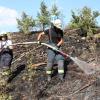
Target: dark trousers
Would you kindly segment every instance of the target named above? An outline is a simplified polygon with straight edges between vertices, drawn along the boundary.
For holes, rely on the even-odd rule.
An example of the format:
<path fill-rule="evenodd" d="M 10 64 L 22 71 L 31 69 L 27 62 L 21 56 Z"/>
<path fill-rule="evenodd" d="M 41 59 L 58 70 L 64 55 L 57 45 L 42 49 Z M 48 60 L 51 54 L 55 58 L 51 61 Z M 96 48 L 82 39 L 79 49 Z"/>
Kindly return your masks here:
<path fill-rule="evenodd" d="M 51 73 L 52 75 L 52 68 L 55 62 L 57 63 L 58 67 L 58 73 L 60 74 L 64 74 L 64 57 L 60 54 L 51 49 L 48 49 L 47 54 L 47 64 L 46 73 L 50 75 Z"/>
<path fill-rule="evenodd" d="M 11 65 L 11 64 L 13 57 L 11 54 L 7 53 L 3 53 L 2 55 L 1 53 L 0 60 L 0 67 L 10 67 Z"/>
<path fill-rule="evenodd" d="M 9 74 L 10 74 L 10 68 L 13 57 L 11 54 L 7 53 L 2 53 L 0 56 L 0 86 L 5 86 L 7 82 Z"/>

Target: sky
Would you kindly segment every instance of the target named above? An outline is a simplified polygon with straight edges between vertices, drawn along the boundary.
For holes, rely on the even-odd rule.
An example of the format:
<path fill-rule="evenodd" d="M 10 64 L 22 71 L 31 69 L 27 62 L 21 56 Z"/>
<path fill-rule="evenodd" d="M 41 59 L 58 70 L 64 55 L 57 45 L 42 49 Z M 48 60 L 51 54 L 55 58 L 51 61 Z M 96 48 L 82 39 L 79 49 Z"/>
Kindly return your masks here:
<path fill-rule="evenodd" d="M 0 34 L 4 33 L 5 32 L 14 32 L 18 31 L 17 26 L 16 18 L 20 18 L 23 11 L 27 14 L 31 16 L 35 19 L 40 9 L 40 4 L 42 0 L 0 0 Z M 67 25 L 71 19 L 71 10 L 76 11 L 77 9 L 81 9 L 85 6 L 89 7 L 90 8 L 94 11 L 96 11 L 94 10 L 100 11 L 100 6 L 99 2 L 100 2 L 99 0 L 44 0 L 48 8 L 50 9 L 53 3 L 54 5 L 54 2 L 62 13 L 63 15 L 63 21 L 65 25 Z M 100 25 L 100 17 L 97 18 L 98 25 Z"/>

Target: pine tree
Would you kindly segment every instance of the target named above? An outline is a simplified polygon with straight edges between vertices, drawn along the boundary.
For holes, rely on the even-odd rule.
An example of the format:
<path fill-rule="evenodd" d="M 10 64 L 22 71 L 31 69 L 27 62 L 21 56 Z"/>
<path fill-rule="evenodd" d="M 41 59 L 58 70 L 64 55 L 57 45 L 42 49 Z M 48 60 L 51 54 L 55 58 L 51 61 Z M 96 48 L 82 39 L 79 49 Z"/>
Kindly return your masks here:
<path fill-rule="evenodd" d="M 55 16 L 59 17 L 61 13 L 58 9 L 58 7 L 54 4 L 51 9 L 51 15 L 55 15 Z"/>
<path fill-rule="evenodd" d="M 48 24 L 49 26 L 50 19 L 50 15 L 46 5 L 44 1 L 42 1 L 40 7 L 40 11 L 37 16 L 38 18 L 39 23 L 41 26 L 43 31 L 45 29 Z"/>
<path fill-rule="evenodd" d="M 20 32 L 22 32 L 26 34 L 29 34 L 32 30 L 35 25 L 35 21 L 32 17 L 28 16 L 25 12 L 23 12 L 21 18 L 22 19 L 17 19 L 18 28 Z"/>
<path fill-rule="evenodd" d="M 96 20 L 96 19 L 100 14 L 98 11 L 94 11 L 92 12 L 90 8 L 86 7 L 83 8 L 83 9 L 79 11 L 75 14 L 74 10 L 73 12 L 72 10 L 72 20 L 71 20 L 69 25 L 71 29 L 72 28 L 80 28 L 81 30 L 81 35 L 86 36 L 92 36 L 93 35 L 95 31 L 98 26 Z"/>

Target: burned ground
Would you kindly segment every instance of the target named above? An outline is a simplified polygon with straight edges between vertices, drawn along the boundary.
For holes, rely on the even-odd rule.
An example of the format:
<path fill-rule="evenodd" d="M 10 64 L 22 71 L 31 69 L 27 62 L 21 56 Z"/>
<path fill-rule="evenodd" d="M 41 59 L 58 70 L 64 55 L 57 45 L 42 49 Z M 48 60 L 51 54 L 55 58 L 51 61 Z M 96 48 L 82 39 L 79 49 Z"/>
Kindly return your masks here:
<path fill-rule="evenodd" d="M 36 45 L 32 45 L 16 46 L 14 49 L 14 57 L 11 70 L 12 70 L 12 74 L 9 79 L 7 87 L 4 88 L 5 91 L 1 90 L 2 92 L 7 94 L 7 95 L 11 96 L 12 100 L 100 100 L 100 85 L 99 72 L 97 73 L 98 77 L 95 76 L 97 75 L 86 75 L 74 62 L 69 59 L 65 62 L 65 75 L 64 80 L 62 83 L 59 79 L 55 71 L 55 73 L 50 82 L 47 82 L 47 78 L 45 73 L 46 61 L 47 54 L 46 53 L 46 47 L 40 45 L 34 44 Z M 77 56 L 77 57 L 90 63 L 90 62 L 95 63 L 100 63 L 95 59 L 99 58 L 99 54 L 98 56 L 97 53 L 100 52 L 100 51 L 96 51 L 95 46 L 91 41 L 93 40 L 84 40 L 74 32 L 75 33 L 67 32 L 64 35 L 65 44 L 63 46 L 62 50 L 72 56 Z M 27 36 L 20 33 L 15 33 L 17 34 L 13 34 L 13 38 L 12 38 L 14 43 L 18 42 L 35 41 L 38 34 L 33 34 L 27 35 Z M 57 67 L 55 66 L 54 70 L 56 70 Z M 46 42 L 46 37 L 45 40 L 42 42 Z M 4 100 L 6 99 L 2 99 L 0 100 Z"/>

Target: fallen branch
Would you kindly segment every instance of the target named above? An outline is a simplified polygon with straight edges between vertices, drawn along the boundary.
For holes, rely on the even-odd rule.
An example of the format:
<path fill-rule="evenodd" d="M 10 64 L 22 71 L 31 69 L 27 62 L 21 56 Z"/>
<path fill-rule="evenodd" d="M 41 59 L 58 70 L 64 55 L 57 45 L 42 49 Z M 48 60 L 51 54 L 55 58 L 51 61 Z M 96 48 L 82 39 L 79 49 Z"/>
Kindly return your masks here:
<path fill-rule="evenodd" d="M 95 81 L 94 79 L 94 81 L 90 81 L 89 83 L 82 87 L 78 90 L 68 96 L 69 97 L 74 95 L 79 92 L 92 85 Z"/>
<path fill-rule="evenodd" d="M 33 64 L 31 66 L 32 68 L 36 68 L 42 65 L 45 65 L 47 63 L 43 62 L 45 63 L 41 63 Z"/>
<path fill-rule="evenodd" d="M 93 84 L 94 84 L 95 80 L 91 81 L 89 83 L 77 90 L 73 93 L 67 96 L 55 96 L 53 97 L 65 98 L 69 98 L 81 91 L 87 88 Z"/>

